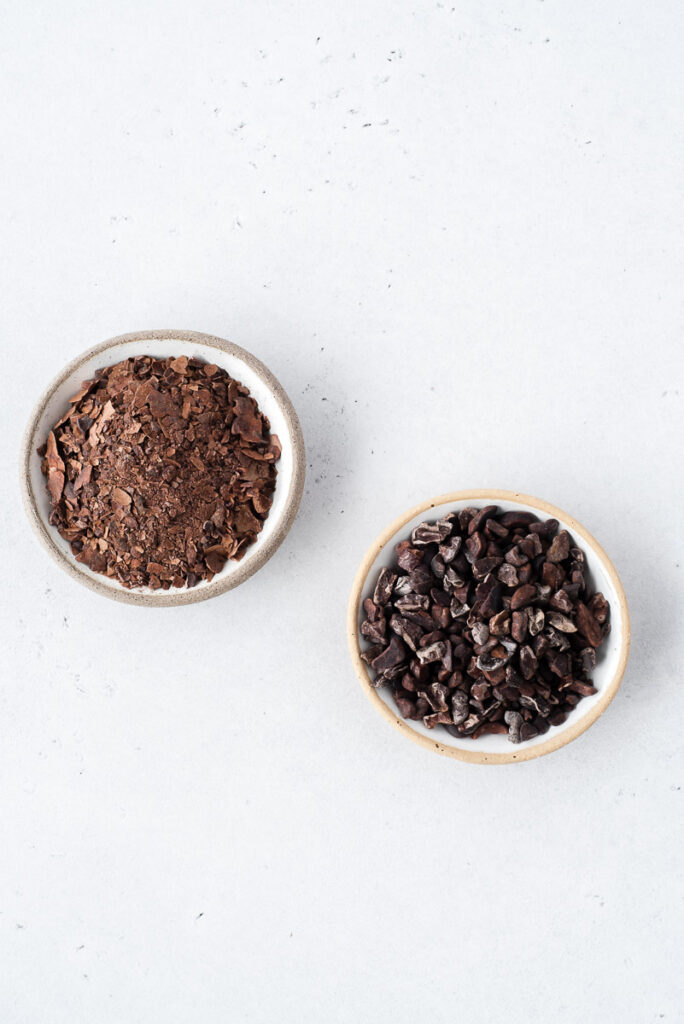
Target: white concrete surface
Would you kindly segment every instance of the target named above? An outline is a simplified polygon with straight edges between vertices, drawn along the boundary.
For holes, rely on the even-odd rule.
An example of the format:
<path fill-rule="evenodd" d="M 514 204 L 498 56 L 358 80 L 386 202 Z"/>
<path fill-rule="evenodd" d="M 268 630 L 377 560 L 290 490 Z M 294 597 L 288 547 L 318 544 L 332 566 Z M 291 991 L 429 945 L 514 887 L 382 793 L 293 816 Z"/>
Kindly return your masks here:
<path fill-rule="evenodd" d="M 684 743 L 682 685 L 682 371 L 684 250 L 682 5 L 674 2 L 364 2 L 3 2 L 0 42 L 0 263 L 3 679 L 0 688 L 0 1018 L 4 1024 L 347 1024 L 522 1024 L 682 1022 Z M 63 363 L 93 343 L 120 332 L 169 325 L 228 335 L 270 364 L 297 404 L 309 446 L 309 479 L 300 517 L 282 551 L 242 589 L 205 605 L 148 612 L 98 599 L 62 575 L 30 535 L 19 504 L 15 464 L 21 433 L 34 398 Z M 393 516 L 431 493 L 487 485 L 535 493 L 576 515 L 602 542 L 620 570 L 630 600 L 634 640 L 624 687 L 605 716 L 576 743 L 540 761 L 503 769 L 470 767 L 427 754 L 390 729 L 366 702 L 347 659 L 343 615 L 354 570 L 368 543 Z"/>

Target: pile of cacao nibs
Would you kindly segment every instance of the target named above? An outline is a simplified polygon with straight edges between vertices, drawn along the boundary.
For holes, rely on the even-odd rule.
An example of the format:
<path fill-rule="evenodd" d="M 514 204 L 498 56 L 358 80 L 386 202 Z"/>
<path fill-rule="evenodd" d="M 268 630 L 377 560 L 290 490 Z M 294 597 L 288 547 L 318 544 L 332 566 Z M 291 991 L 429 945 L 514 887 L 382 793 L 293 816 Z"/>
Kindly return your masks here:
<path fill-rule="evenodd" d="M 506 733 L 513 744 L 528 740 L 562 723 L 583 697 L 597 692 L 589 676 L 596 664 L 596 651 L 609 633 L 609 604 L 601 593 L 589 593 L 584 553 L 554 518 L 542 522 L 527 511 L 501 511 L 493 505 L 482 508 L 468 508 L 416 526 L 409 539 L 396 545 L 396 564 L 380 571 L 373 596 L 363 602 L 365 617 L 360 630 L 370 645 L 360 655 L 372 669 L 374 687 L 388 685 L 400 714 L 406 719 L 422 720 L 429 729 L 441 724 L 452 736 L 476 738 L 487 733 Z"/>
<path fill-rule="evenodd" d="M 51 503 L 50 521 L 69 543 L 78 561 L 130 588 L 145 586 L 154 589 L 196 585 L 201 580 L 211 580 L 228 559 L 240 559 L 257 537 L 271 508 L 281 445 L 248 389 L 214 364 L 186 357 L 158 359 L 142 355 L 102 369 L 71 398 L 69 410 L 54 426 L 40 452 Z"/>

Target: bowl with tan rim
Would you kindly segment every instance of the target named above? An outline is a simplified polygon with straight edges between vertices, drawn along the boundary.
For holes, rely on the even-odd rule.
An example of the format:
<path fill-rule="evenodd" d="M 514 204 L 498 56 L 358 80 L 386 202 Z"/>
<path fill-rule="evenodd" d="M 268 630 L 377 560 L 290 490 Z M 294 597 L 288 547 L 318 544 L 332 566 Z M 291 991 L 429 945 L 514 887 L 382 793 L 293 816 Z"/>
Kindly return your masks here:
<path fill-rule="evenodd" d="M 34 408 L 25 432 L 20 463 L 20 481 L 24 505 L 30 522 L 41 543 L 57 563 L 75 580 L 106 597 L 136 605 L 157 606 L 183 605 L 208 599 L 238 586 L 258 571 L 280 546 L 296 517 L 303 489 L 306 463 L 302 432 L 294 407 L 283 388 L 268 368 L 249 352 L 224 339 L 193 331 L 168 329 L 144 331 L 117 336 L 86 351 L 69 363 L 46 389 Z M 37 449 L 46 441 L 49 430 L 68 408 L 70 398 L 79 388 L 82 381 L 92 378 L 97 370 L 143 354 L 159 358 L 187 356 L 218 365 L 232 377 L 248 387 L 282 445 L 272 506 L 256 541 L 247 548 L 241 561 L 230 560 L 210 581 L 202 581 L 192 588 L 153 589 L 144 587 L 128 590 L 116 580 L 92 571 L 74 557 L 69 544 L 49 522 L 50 502 Z"/>
<path fill-rule="evenodd" d="M 401 515 L 386 528 L 368 549 L 356 574 L 348 606 L 347 633 L 352 662 L 364 692 L 377 711 L 405 736 L 431 751 L 463 761 L 484 764 L 505 764 L 530 760 L 558 749 L 579 736 L 597 720 L 611 702 L 619 687 L 626 667 L 630 643 L 630 622 L 625 594 L 617 572 L 604 550 L 593 537 L 576 519 L 549 503 L 522 493 L 498 490 L 469 490 L 442 495 L 424 502 Z M 535 513 L 540 519 L 555 518 L 585 553 L 588 582 L 593 590 L 602 592 L 610 604 L 611 631 L 599 650 L 596 668 L 590 675 L 598 692 L 581 700 L 562 725 L 552 726 L 548 732 L 516 745 L 510 743 L 506 735 L 482 735 L 476 739 L 453 737 L 444 729 L 438 727 L 430 730 L 421 721 L 405 720 L 399 715 L 388 687 L 374 689 L 368 667 L 360 656 L 367 643 L 359 631 L 363 616 L 363 600 L 372 595 L 380 568 L 394 564 L 394 545 L 409 537 L 415 526 L 426 520 L 434 520 L 447 513 L 469 507 L 480 508 L 494 504 L 502 510 L 522 510 Z"/>

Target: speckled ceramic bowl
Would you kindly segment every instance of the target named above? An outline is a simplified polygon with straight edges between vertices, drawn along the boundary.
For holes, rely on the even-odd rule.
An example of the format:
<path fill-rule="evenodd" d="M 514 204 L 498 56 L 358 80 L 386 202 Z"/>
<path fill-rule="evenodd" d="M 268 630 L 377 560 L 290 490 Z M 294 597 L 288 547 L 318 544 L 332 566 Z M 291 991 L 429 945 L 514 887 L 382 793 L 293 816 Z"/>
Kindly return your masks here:
<path fill-rule="evenodd" d="M 404 735 L 429 750 L 465 761 L 487 764 L 503 764 L 529 760 L 558 749 L 576 738 L 598 719 L 616 694 L 624 673 L 630 646 L 630 623 L 625 595 L 617 573 L 607 555 L 588 531 L 569 515 L 544 501 L 517 492 L 473 490 L 443 495 L 427 501 L 403 514 L 387 527 L 367 551 L 354 581 L 348 609 L 347 631 L 352 661 L 364 691 L 375 708 Z M 598 663 L 592 677 L 598 693 L 582 699 L 563 725 L 550 728 L 549 732 L 517 745 L 511 744 L 505 735 L 488 735 L 473 739 L 452 737 L 444 728 L 427 729 L 422 722 L 405 720 L 398 715 L 388 688 L 375 689 L 371 684 L 368 668 L 359 655 L 367 643 L 359 633 L 363 616 L 362 601 L 372 595 L 379 570 L 393 561 L 395 544 L 408 537 L 415 526 L 425 519 L 433 520 L 448 512 L 471 506 L 480 508 L 493 503 L 506 510 L 520 509 L 533 512 L 543 518 L 555 517 L 585 552 L 589 581 L 594 589 L 603 592 L 611 606 L 611 632 L 599 651 Z"/>
<path fill-rule="evenodd" d="M 113 599 L 139 605 L 160 606 L 189 604 L 216 596 L 237 586 L 258 571 L 282 543 L 296 516 L 303 489 L 306 465 L 304 443 L 297 415 L 285 391 L 269 370 L 249 352 L 223 339 L 193 331 L 153 330 L 121 335 L 93 347 L 72 361 L 46 389 L 31 416 L 24 438 L 21 460 L 21 488 L 27 515 L 40 541 L 50 554 L 71 577 L 98 593 Z M 36 449 L 45 441 L 50 428 L 67 409 L 69 397 L 77 391 L 81 381 L 89 379 L 97 369 L 133 356 L 146 355 L 161 357 L 194 356 L 216 364 L 247 386 L 282 443 L 273 505 L 262 531 L 240 561 L 228 561 L 222 571 L 209 582 L 202 581 L 192 589 L 152 590 L 148 588 L 126 589 L 117 581 L 93 572 L 74 558 L 69 545 L 49 523 L 50 504 Z"/>

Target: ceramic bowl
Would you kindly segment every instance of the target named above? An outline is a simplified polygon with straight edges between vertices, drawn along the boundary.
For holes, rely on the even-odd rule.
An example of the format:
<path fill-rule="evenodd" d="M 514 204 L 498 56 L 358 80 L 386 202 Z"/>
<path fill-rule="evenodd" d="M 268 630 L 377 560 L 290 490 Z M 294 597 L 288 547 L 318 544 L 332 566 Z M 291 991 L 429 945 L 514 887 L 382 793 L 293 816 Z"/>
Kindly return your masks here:
<path fill-rule="evenodd" d="M 93 347 L 72 361 L 47 388 L 34 409 L 24 437 L 21 461 L 21 482 L 23 499 L 29 519 L 39 539 L 50 554 L 71 577 L 100 594 L 119 601 L 148 606 L 184 605 L 214 597 L 241 584 L 265 564 L 283 541 L 295 518 L 302 494 L 306 466 L 303 438 L 297 415 L 285 391 L 270 371 L 249 352 L 223 339 L 198 332 L 177 330 L 152 330 L 118 336 Z M 209 582 L 203 581 L 190 589 L 153 590 L 149 588 L 126 589 L 117 581 L 93 572 L 74 558 L 69 545 L 49 523 L 50 506 L 37 449 L 45 440 L 50 428 L 68 408 L 68 398 L 77 391 L 81 381 L 91 378 L 96 370 L 127 358 L 146 354 L 162 357 L 193 356 L 218 365 L 249 388 L 282 443 L 273 504 L 262 531 L 240 561 L 231 561 Z"/>
<path fill-rule="evenodd" d="M 424 502 L 400 516 L 386 528 L 368 550 L 356 575 L 349 603 L 347 630 L 352 661 L 366 696 L 380 713 L 405 736 L 429 750 L 464 761 L 486 764 L 503 764 L 530 760 L 558 749 L 576 738 L 598 719 L 616 694 L 624 673 L 630 645 L 630 624 L 625 594 L 616 570 L 606 554 L 590 533 L 571 516 L 547 502 L 517 492 L 473 490 L 446 494 Z M 593 589 L 603 592 L 611 606 L 611 632 L 598 652 L 598 663 L 592 675 L 597 694 L 582 699 L 563 725 L 551 728 L 549 732 L 517 745 L 511 744 L 505 735 L 486 735 L 475 740 L 454 738 L 443 729 L 428 730 L 421 722 L 405 720 L 398 715 L 388 688 L 375 689 L 371 684 L 368 668 L 359 655 L 367 643 L 359 632 L 363 616 L 362 601 L 372 594 L 380 567 L 392 565 L 395 544 L 408 537 L 415 526 L 425 519 L 433 520 L 445 513 L 467 507 L 482 507 L 493 503 L 506 510 L 520 509 L 535 512 L 541 519 L 555 517 L 585 552 L 589 581 Z"/>

